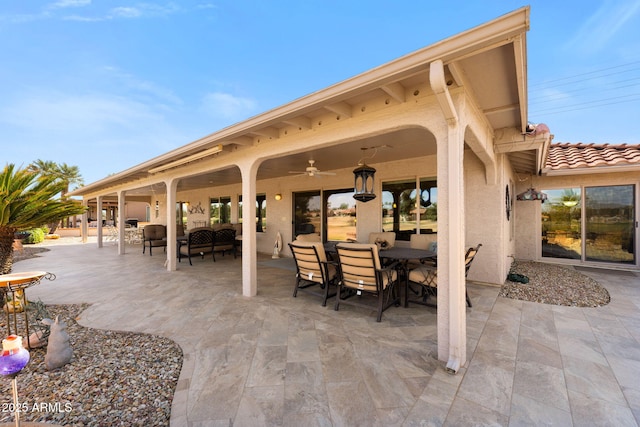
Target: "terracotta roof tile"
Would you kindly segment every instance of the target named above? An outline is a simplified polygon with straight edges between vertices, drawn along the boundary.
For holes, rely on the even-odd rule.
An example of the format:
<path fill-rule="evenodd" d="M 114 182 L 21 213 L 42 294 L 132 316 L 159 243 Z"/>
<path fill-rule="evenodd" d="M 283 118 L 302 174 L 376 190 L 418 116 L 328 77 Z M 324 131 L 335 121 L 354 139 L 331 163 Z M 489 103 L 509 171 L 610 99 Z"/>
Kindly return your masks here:
<path fill-rule="evenodd" d="M 546 161 L 546 170 L 559 170 L 598 167 L 629 165 L 636 165 L 640 166 L 640 145 L 632 145 L 622 144 L 614 145 L 610 144 L 556 143 L 552 143 L 549 148 L 549 152 Z"/>

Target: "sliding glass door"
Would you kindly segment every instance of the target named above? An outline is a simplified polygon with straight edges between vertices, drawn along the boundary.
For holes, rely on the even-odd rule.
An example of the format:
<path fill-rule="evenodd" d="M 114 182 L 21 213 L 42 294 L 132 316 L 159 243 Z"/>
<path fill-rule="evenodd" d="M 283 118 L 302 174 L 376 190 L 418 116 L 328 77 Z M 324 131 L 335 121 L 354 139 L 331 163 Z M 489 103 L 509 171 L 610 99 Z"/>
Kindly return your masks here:
<path fill-rule="evenodd" d="M 631 264 L 635 264 L 635 246 L 634 242 L 635 228 L 635 190 L 633 185 L 621 185 L 619 186 L 593 187 L 585 187 L 586 244 L 585 253 L 586 261 L 598 261 Z"/>
<path fill-rule="evenodd" d="M 597 186 L 578 188 L 569 188 L 543 191 L 549 198 L 542 205 L 542 257 L 574 259 L 585 261 L 630 264 L 636 264 L 636 252 L 635 239 L 636 229 L 635 206 L 635 185 L 617 185 L 613 186 Z"/>
<path fill-rule="evenodd" d="M 294 209 L 293 235 L 295 237 L 301 234 L 320 233 L 322 220 L 321 209 L 322 204 L 320 191 L 314 191 L 310 192 L 293 193 Z"/>

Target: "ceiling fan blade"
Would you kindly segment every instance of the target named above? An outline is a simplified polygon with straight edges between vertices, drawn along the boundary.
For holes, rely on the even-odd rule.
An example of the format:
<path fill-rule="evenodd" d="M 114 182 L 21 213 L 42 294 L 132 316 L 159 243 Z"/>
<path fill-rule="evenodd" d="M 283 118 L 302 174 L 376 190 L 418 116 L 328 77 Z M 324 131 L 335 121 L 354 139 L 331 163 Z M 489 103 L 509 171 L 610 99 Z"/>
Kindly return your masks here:
<path fill-rule="evenodd" d="M 315 174 L 320 175 L 332 175 L 330 176 L 336 175 L 336 173 L 330 172 L 317 171 L 316 173 L 315 171 Z"/>

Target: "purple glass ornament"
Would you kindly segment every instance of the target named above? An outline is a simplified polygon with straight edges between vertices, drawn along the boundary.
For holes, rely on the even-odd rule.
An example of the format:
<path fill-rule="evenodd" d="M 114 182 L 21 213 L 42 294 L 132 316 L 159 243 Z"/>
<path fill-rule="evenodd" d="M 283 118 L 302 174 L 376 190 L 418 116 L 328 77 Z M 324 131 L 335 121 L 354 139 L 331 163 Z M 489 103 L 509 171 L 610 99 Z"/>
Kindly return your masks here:
<path fill-rule="evenodd" d="M 0 356 L 0 375 L 9 376 L 17 374 L 26 366 L 30 359 L 30 354 L 23 346 L 21 337 L 14 335 L 10 335 L 2 341 L 2 353 Z"/>

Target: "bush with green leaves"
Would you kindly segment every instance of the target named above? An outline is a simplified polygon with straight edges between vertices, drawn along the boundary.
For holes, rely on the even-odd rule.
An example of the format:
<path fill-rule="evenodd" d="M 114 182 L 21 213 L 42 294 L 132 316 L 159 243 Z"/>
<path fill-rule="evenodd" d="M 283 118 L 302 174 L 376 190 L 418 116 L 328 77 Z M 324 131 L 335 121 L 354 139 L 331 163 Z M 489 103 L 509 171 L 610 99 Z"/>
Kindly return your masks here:
<path fill-rule="evenodd" d="M 36 228 L 27 231 L 28 235 L 26 237 L 23 241 L 23 243 L 27 244 L 31 244 L 40 243 L 44 241 L 45 234 L 43 229 L 41 228 Z"/>

